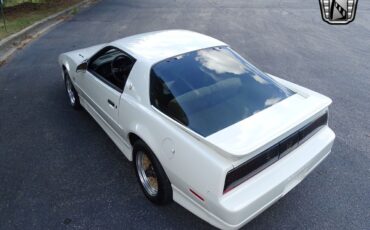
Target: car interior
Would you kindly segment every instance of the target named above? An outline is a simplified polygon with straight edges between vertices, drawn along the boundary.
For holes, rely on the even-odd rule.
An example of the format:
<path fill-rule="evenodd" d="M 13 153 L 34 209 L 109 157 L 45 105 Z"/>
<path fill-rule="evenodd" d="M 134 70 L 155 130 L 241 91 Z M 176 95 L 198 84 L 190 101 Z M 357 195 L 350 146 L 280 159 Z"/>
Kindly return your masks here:
<path fill-rule="evenodd" d="M 89 66 L 89 70 L 94 73 L 103 78 L 110 83 L 119 89 L 123 90 L 125 83 L 134 64 L 134 60 L 121 51 L 115 48 L 111 48 L 99 55 L 94 59 L 92 61 Z"/>

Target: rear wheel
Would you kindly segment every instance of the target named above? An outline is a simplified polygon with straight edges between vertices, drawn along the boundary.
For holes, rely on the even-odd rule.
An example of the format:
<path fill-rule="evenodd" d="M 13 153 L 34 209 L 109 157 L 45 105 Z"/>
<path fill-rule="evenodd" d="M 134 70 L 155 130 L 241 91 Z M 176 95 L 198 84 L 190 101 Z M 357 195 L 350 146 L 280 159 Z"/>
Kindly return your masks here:
<path fill-rule="evenodd" d="M 71 106 L 75 109 L 79 109 L 80 107 L 79 97 L 77 92 L 74 87 L 68 73 L 64 69 L 64 72 L 65 86 L 68 98 Z"/>
<path fill-rule="evenodd" d="M 137 141 L 134 145 L 134 158 L 133 162 L 137 178 L 146 197 L 155 204 L 162 205 L 170 203 L 172 200 L 172 188 L 169 180 L 158 160 L 155 156 L 151 150 L 145 143 L 141 141 Z"/>

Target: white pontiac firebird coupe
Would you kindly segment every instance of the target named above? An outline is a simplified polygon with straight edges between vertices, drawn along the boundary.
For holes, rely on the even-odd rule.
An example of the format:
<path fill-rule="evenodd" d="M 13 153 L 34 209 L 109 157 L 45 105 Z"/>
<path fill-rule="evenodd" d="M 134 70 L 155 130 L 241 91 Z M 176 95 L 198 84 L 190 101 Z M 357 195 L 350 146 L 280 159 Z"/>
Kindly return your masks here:
<path fill-rule="evenodd" d="M 221 41 L 195 32 L 180 30 L 167 30 L 136 35 L 105 44 L 61 54 L 59 60 L 70 104 L 73 108 L 84 107 L 99 124 L 133 165 L 139 182 L 146 197 L 156 204 L 165 204 L 173 200 L 214 226 L 224 229 L 237 229 L 244 225 L 287 193 L 307 176 L 331 151 L 335 135 L 328 125 L 328 106 L 332 103 L 328 97 L 261 71 L 252 65 Z"/>

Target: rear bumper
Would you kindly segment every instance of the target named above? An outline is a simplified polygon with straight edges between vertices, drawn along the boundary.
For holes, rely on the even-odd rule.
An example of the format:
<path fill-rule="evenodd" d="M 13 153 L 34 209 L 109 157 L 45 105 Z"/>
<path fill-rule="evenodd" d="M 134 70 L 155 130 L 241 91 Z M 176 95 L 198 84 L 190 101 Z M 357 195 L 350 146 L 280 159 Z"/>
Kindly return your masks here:
<path fill-rule="evenodd" d="M 206 208 L 192 204 L 190 208 L 188 204 L 184 204 L 185 200 L 181 200 L 181 204 L 200 217 L 215 226 L 224 229 L 238 229 L 247 223 L 283 196 L 292 189 L 299 183 L 323 160 L 327 157 L 331 150 L 335 137 L 334 132 L 326 125 L 308 140 L 286 156 L 226 194 L 215 200 L 209 200 Z"/>

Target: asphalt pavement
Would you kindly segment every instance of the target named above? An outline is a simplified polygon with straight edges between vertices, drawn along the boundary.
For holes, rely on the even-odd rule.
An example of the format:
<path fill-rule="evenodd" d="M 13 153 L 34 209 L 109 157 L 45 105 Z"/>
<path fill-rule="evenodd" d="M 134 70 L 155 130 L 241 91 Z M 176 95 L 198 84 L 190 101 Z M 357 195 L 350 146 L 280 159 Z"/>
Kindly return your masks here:
<path fill-rule="evenodd" d="M 331 155 L 300 184 L 283 198 L 248 224 L 244 229 L 370 229 L 370 2 L 360 1 L 355 21 L 345 26 L 333 26 L 322 21 L 318 1 L 276 0 L 227 1 L 217 0 L 200 1 L 130 0 L 105 0 L 79 13 L 70 20 L 60 24 L 37 40 L 17 52 L 9 62 L 0 68 L 0 229 L 212 229 L 212 227 L 175 203 L 164 207 L 155 206 L 145 199 L 136 180 L 132 166 L 94 120 L 84 111 L 75 111 L 69 107 L 57 61 L 58 54 L 68 51 L 110 41 L 138 33 L 166 29 L 188 29 L 204 33 L 229 43 L 237 51 L 262 70 L 330 96 L 333 100 L 330 112 L 330 124 L 337 136 Z"/>

